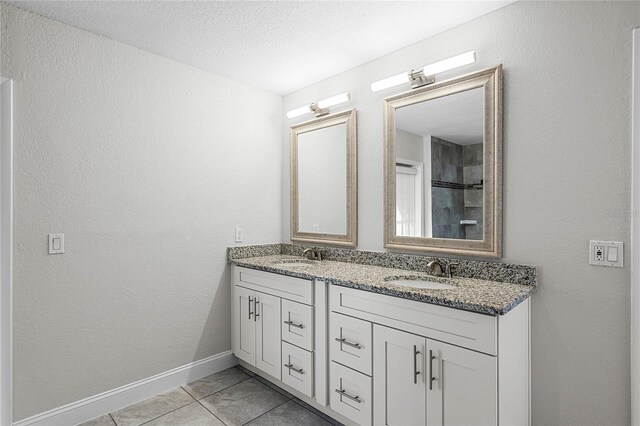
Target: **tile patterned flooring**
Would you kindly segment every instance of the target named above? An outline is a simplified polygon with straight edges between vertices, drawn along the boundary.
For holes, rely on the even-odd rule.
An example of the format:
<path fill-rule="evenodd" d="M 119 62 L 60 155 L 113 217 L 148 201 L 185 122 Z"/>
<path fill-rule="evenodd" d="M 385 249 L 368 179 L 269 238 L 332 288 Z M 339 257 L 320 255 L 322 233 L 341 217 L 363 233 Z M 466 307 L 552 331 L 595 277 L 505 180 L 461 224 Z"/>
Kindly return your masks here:
<path fill-rule="evenodd" d="M 83 423 L 79 426 L 137 426 L 141 425 L 156 426 L 213 426 L 236 425 L 265 426 L 276 425 L 280 426 L 297 425 L 323 426 L 340 425 L 337 421 L 316 410 L 268 381 L 239 366 L 206 377 L 170 391 Z"/>

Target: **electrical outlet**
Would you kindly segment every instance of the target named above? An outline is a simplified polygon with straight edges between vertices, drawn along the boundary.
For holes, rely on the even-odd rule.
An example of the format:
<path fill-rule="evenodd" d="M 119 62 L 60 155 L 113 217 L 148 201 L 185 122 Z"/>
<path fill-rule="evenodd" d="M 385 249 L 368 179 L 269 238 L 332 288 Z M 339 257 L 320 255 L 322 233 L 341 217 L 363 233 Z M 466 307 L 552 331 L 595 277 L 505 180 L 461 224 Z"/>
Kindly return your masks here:
<path fill-rule="evenodd" d="M 604 255 L 605 249 L 604 245 L 595 245 L 594 248 L 594 259 L 597 261 L 604 261 Z"/>
<path fill-rule="evenodd" d="M 235 229 L 235 242 L 238 243 L 242 242 L 243 240 L 243 228 L 237 227 Z"/>
<path fill-rule="evenodd" d="M 598 266 L 619 267 L 623 267 L 623 242 L 592 240 L 590 242 L 589 259 L 589 264 Z"/>

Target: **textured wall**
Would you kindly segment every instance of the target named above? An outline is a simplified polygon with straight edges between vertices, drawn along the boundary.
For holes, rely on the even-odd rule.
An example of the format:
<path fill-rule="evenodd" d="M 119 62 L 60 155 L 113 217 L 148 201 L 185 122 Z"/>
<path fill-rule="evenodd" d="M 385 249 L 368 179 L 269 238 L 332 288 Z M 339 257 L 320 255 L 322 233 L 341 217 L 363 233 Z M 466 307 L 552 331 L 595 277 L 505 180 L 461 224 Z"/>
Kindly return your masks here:
<path fill-rule="evenodd" d="M 244 226 L 246 243 L 266 243 L 280 240 L 280 186 L 282 139 L 281 98 L 182 64 L 7 6 L 2 6 L 1 75 L 15 79 L 14 381 L 15 419 L 19 419 L 129 383 L 230 349 L 229 269 L 226 264 L 226 246 L 233 244 L 235 225 Z M 66 254 L 47 256 L 47 233 L 66 233 Z"/>
<path fill-rule="evenodd" d="M 383 143 L 382 98 L 404 90 L 399 88 L 375 94 L 368 89 L 370 82 L 468 50 L 477 50 L 478 63 L 442 76 L 450 76 L 504 63 L 504 261 L 538 265 L 540 289 L 532 302 L 532 396 L 533 424 L 540 425 L 628 424 L 630 420 L 629 371 L 629 266 L 619 269 L 588 266 L 588 239 L 621 240 L 629 248 L 631 93 L 632 28 L 640 25 L 640 2 L 519 2 L 284 97 L 284 111 L 302 104 L 350 90 L 354 101 L 343 108 L 358 108 L 359 192 L 359 249 L 383 250 Z M 283 239 L 288 241 L 288 200 L 283 199 Z M 283 189 L 288 191 L 288 170 L 283 171 Z M 288 164 L 287 143 L 285 139 L 284 161 Z M 285 120 L 285 128 L 296 121 Z"/>

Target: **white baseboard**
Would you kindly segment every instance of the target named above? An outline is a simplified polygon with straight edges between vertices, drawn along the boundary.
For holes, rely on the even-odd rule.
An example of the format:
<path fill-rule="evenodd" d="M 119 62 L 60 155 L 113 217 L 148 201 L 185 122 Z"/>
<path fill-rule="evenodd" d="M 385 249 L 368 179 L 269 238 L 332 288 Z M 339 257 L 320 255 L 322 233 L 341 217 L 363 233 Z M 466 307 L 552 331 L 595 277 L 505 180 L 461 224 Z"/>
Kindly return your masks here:
<path fill-rule="evenodd" d="M 13 423 L 13 426 L 25 426 L 29 425 L 46 426 L 66 426 L 75 425 L 146 399 L 190 382 L 237 365 L 238 361 L 230 350 L 153 376 L 88 398 L 53 409 Z"/>

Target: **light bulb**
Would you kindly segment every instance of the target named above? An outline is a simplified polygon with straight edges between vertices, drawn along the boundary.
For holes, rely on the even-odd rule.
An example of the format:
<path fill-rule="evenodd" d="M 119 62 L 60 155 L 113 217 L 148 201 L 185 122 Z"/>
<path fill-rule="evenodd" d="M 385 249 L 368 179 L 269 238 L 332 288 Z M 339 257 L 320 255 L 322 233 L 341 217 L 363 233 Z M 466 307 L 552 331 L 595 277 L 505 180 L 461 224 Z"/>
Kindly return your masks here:
<path fill-rule="evenodd" d="M 290 118 L 294 118 L 305 114 L 311 112 L 309 105 L 306 105 L 301 107 L 291 110 L 287 112 L 287 117 Z"/>
<path fill-rule="evenodd" d="M 470 51 L 438 62 L 428 65 L 424 66 L 423 70 L 424 76 L 429 76 L 433 75 L 469 64 L 474 63 L 476 59 L 475 56 L 475 51 Z"/>
<path fill-rule="evenodd" d="M 371 88 L 372 92 L 376 92 L 398 85 L 409 82 L 409 74 L 407 72 L 399 74 L 371 83 Z"/>
<path fill-rule="evenodd" d="M 351 97 L 349 91 L 344 93 L 321 100 L 317 102 L 318 107 L 322 109 L 329 107 L 349 101 Z"/>

